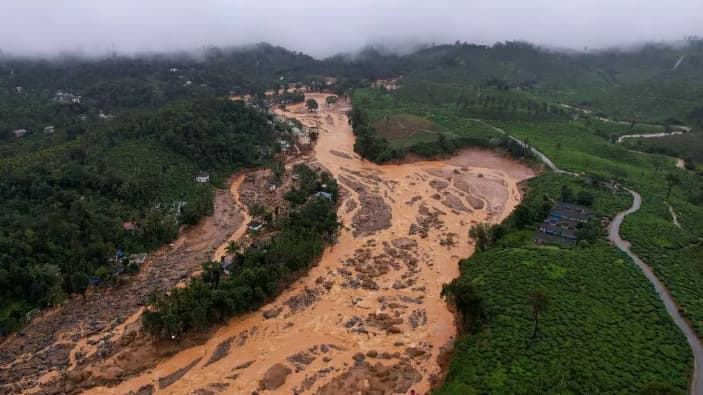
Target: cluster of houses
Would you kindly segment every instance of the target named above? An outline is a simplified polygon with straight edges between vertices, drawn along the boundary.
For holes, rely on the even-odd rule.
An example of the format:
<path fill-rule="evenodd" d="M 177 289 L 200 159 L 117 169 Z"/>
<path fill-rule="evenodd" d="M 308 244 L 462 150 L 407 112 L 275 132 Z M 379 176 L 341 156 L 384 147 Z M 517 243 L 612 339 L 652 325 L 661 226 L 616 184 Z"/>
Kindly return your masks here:
<path fill-rule="evenodd" d="M 17 138 L 21 138 L 27 135 L 30 132 L 26 129 L 17 129 L 12 132 L 15 137 Z M 49 134 L 53 134 L 55 131 L 55 127 L 52 125 L 48 125 L 50 126 L 47 126 L 43 129 L 44 133 Z"/>
<path fill-rule="evenodd" d="M 81 104 L 81 96 L 74 94 L 70 92 L 66 92 L 61 90 L 55 92 L 54 101 L 58 103 L 69 104 Z"/>
<path fill-rule="evenodd" d="M 574 246 L 578 240 L 577 235 L 577 229 L 579 225 L 587 222 L 593 217 L 593 212 L 591 208 L 585 206 L 563 202 L 559 202 L 551 211 L 547 219 L 540 223 L 534 238 L 535 242 L 541 244 L 553 244 L 570 246 Z"/>

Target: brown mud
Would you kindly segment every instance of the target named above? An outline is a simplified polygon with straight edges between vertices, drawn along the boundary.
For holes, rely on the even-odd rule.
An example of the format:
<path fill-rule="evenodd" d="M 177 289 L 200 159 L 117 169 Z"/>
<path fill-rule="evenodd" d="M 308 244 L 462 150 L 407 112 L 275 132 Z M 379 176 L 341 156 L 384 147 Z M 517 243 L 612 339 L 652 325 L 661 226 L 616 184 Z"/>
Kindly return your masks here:
<path fill-rule="evenodd" d="M 474 252 L 468 232 L 472 224 L 485 221 L 499 222 L 520 202 L 519 182 L 534 175 L 530 169 L 488 151 L 467 150 L 448 160 L 378 165 L 359 159 L 353 152 L 354 137 L 346 119 L 347 103 L 341 101 L 309 113 L 302 105 L 290 106 L 283 115 L 297 118 L 305 125 L 320 130 L 314 153 L 300 160 L 326 168 L 340 181 L 343 191 L 339 214 L 343 226 L 336 244 L 326 250 L 319 264 L 261 310 L 232 320 L 212 334 L 204 344 L 186 348 L 136 375 L 110 387 L 96 387 L 87 392 L 97 394 L 121 394 L 151 391 L 166 393 L 234 393 L 238 394 L 343 393 L 368 394 L 407 391 L 411 388 L 426 394 L 439 377 L 456 332 L 453 315 L 440 297 L 441 286 L 459 275 L 458 260 Z M 231 190 L 237 204 L 242 205 L 238 184 Z M 165 388 L 159 382 L 166 377 L 178 377 Z M 327 94 L 307 94 L 322 103 Z M 98 367 L 93 373 L 100 375 L 105 367 Z M 235 240 L 241 235 L 233 231 Z"/>

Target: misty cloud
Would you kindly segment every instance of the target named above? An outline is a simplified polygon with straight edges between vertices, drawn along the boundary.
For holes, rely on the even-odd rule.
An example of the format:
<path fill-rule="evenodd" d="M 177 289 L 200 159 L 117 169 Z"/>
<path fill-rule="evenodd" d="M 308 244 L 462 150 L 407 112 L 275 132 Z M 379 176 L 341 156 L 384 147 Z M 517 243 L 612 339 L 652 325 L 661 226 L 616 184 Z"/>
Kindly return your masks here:
<path fill-rule="evenodd" d="M 121 53 L 156 52 L 197 49 L 208 45 L 225 46 L 240 45 L 265 41 L 320 57 L 357 49 L 370 43 L 392 45 L 398 44 L 464 41 L 487 44 L 499 41 L 520 39 L 544 45 L 577 49 L 636 44 L 646 41 L 677 41 L 689 35 L 703 35 L 703 2 L 699 0 L 573 0 L 569 1 L 543 0 L 297 0 L 290 1 L 222 0 L 183 1 L 179 0 L 6 0 L 0 18 L 0 50 L 7 53 L 27 55 L 53 55 L 64 52 L 88 54 L 104 54 L 114 50 Z"/>

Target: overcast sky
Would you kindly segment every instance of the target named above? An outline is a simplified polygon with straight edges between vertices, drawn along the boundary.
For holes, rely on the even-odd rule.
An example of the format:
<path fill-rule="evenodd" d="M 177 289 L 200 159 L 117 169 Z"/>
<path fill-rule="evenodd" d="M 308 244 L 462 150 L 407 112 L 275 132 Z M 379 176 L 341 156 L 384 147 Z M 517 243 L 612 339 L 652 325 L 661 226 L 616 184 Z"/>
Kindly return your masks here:
<path fill-rule="evenodd" d="M 0 15 L 0 50 L 7 53 L 30 55 L 52 55 L 62 52 L 80 52 L 86 54 L 103 54 L 112 50 L 123 53 L 196 49 L 206 45 L 227 46 L 267 41 L 319 57 L 356 49 L 370 43 L 423 42 L 452 42 L 456 40 L 487 44 L 498 41 L 521 39 L 544 45 L 580 49 L 632 44 L 644 41 L 663 41 L 678 40 L 689 35 L 703 36 L 703 0 L 344 0 L 56 0 L 3 0 Z"/>

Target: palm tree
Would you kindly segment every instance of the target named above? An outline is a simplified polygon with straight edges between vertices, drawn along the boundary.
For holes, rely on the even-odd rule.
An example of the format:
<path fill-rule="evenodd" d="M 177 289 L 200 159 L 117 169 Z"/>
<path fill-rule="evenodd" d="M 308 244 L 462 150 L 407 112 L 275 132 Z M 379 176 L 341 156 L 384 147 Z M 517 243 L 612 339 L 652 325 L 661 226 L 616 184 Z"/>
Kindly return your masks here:
<path fill-rule="evenodd" d="M 239 248 L 238 244 L 234 240 L 230 240 L 225 249 L 225 251 L 228 255 L 233 256 L 238 252 Z"/>
<path fill-rule="evenodd" d="M 547 290 L 543 288 L 537 289 L 529 290 L 527 296 L 527 301 L 532 309 L 534 316 L 535 323 L 534 327 L 534 331 L 532 337 L 536 337 L 538 329 L 539 314 L 547 311 L 551 303 L 551 299 Z"/>

